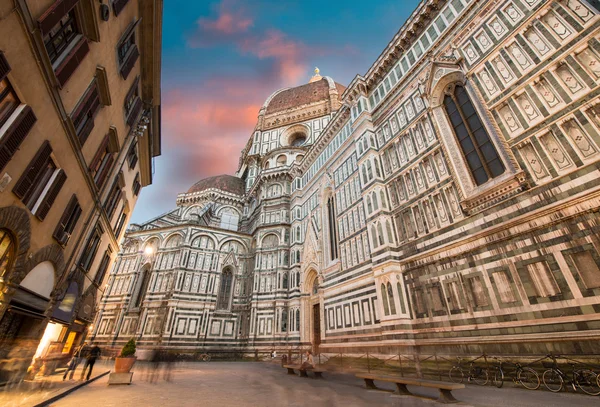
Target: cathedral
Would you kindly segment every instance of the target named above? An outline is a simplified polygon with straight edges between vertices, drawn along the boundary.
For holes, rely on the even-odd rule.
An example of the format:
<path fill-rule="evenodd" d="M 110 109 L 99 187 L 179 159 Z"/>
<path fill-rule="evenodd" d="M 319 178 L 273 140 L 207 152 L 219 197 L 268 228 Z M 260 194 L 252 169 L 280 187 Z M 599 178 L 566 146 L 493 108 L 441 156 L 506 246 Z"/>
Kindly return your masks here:
<path fill-rule="evenodd" d="M 202 179 L 177 197 L 175 209 L 145 223 L 130 226 L 96 312 L 92 339 L 102 346 L 120 346 L 133 336 L 141 348 L 160 345 L 177 351 L 258 350 L 306 348 L 333 353 L 401 353 L 424 352 L 482 354 L 600 353 L 600 3 L 594 0 L 423 0 L 364 75 L 357 75 L 346 87 L 317 71 L 307 84 L 275 91 L 263 104 L 234 174 Z"/>

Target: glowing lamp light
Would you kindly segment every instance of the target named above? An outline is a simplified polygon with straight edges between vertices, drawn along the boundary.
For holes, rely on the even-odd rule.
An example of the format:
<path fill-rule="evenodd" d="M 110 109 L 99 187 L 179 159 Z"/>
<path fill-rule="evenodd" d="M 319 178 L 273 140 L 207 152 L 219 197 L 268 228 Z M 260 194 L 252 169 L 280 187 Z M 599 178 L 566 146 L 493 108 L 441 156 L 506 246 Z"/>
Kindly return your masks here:
<path fill-rule="evenodd" d="M 145 254 L 148 255 L 152 255 L 154 251 L 153 247 L 149 246 L 148 245 L 145 249 Z"/>

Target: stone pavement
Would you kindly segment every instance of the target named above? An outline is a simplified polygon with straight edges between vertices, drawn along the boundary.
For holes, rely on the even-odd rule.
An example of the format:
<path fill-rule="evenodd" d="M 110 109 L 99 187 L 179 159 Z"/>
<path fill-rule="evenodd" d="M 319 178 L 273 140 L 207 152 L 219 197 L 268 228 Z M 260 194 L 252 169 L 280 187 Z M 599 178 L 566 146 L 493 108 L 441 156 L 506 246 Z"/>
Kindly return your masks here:
<path fill-rule="evenodd" d="M 387 386 L 390 392 L 366 390 L 362 381 L 349 374 L 329 373 L 325 372 L 323 380 L 301 378 L 287 375 L 286 370 L 275 364 L 255 362 L 212 362 L 208 363 L 186 363 L 176 365 L 172 371 L 172 382 L 166 382 L 160 376 L 154 384 L 144 380 L 144 364 L 137 364 L 134 368 L 133 385 L 107 386 L 108 377 L 104 377 L 56 402 L 52 406 L 61 407 L 100 406 L 104 407 L 153 406 L 215 406 L 219 407 L 262 406 L 308 406 L 312 407 L 329 406 L 356 407 L 391 406 L 413 407 L 441 405 L 432 400 L 409 396 L 396 396 L 391 394 L 392 386 Z M 455 392 L 456 397 L 462 401 L 461 406 L 560 407 L 600 406 L 600 398 L 571 393 L 556 394 L 545 391 L 530 391 L 508 386 L 503 388 L 471 386 Z M 414 392 L 424 396 L 437 397 L 436 390 L 412 388 Z"/>
<path fill-rule="evenodd" d="M 63 372 L 48 376 L 36 376 L 35 380 L 31 381 L 26 381 L 13 388 L 0 387 L 0 407 L 31 407 L 50 399 L 81 384 L 78 380 L 84 365 L 82 362 L 74 373 L 74 381 L 62 381 Z M 98 360 L 95 365 L 93 370 L 91 380 L 112 369 L 114 365 L 114 361 L 110 360 Z"/>

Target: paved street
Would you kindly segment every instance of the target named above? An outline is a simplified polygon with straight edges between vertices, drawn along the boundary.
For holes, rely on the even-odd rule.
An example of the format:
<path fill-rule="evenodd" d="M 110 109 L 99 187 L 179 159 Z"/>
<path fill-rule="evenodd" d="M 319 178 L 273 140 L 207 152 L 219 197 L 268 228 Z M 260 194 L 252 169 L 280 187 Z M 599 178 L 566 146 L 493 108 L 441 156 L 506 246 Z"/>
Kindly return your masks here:
<path fill-rule="evenodd" d="M 429 399 L 406 396 L 395 396 L 388 392 L 365 390 L 363 382 L 349 375 L 325 373 L 325 380 L 306 379 L 287 375 L 284 369 L 275 364 L 248 362 L 214 362 L 210 363 L 189 363 L 177 366 L 172 370 L 172 382 L 166 382 L 161 378 L 154 383 L 143 380 L 143 366 L 136 365 L 133 384 L 129 386 L 107 386 L 108 377 L 104 377 L 64 398 L 53 405 L 57 407 L 110 406 L 215 406 L 222 407 L 237 406 L 330 406 L 357 407 L 378 405 L 411 407 L 440 405 Z M 455 392 L 456 397 L 462 401 L 461 405 L 529 407 L 599 406 L 600 398 L 570 393 L 555 394 L 544 391 L 529 391 L 510 387 L 499 389 L 488 386 L 484 388 L 470 386 L 466 389 Z M 436 391 L 419 388 L 411 388 L 413 392 L 425 396 L 436 397 Z"/>

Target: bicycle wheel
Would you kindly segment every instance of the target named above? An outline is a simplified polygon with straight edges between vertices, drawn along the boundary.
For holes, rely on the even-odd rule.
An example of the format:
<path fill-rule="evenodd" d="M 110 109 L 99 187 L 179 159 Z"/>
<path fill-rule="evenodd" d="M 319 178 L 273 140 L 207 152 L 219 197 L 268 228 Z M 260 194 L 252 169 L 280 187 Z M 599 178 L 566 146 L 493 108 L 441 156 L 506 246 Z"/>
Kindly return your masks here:
<path fill-rule="evenodd" d="M 498 388 L 502 388 L 503 387 L 504 379 L 504 373 L 501 369 L 497 369 L 495 372 L 493 380 L 493 384 Z"/>
<path fill-rule="evenodd" d="M 211 358 L 211 356 L 207 354 L 206 353 L 203 357 L 203 361 L 206 362 L 210 362 Z"/>
<path fill-rule="evenodd" d="M 587 369 L 582 369 L 575 372 L 575 384 L 586 394 L 595 396 L 600 394 L 600 388 L 598 385 L 598 375 L 592 371 Z"/>
<path fill-rule="evenodd" d="M 557 371 L 553 369 L 547 369 L 543 374 L 542 378 L 545 386 L 549 391 L 554 392 L 559 392 L 562 390 L 564 383 L 563 379 Z"/>
<path fill-rule="evenodd" d="M 517 372 L 517 382 L 527 389 L 532 390 L 537 390 L 540 386 L 540 380 L 539 376 L 536 371 L 531 368 L 526 367 Z"/>
<path fill-rule="evenodd" d="M 483 386 L 487 384 L 489 380 L 489 377 L 487 369 L 477 368 L 475 368 L 471 370 L 471 377 L 474 383 L 478 385 Z"/>
<path fill-rule="evenodd" d="M 449 377 L 452 382 L 457 383 L 462 383 L 464 379 L 464 375 L 462 370 L 459 366 L 454 366 L 450 369 L 449 373 Z"/>

